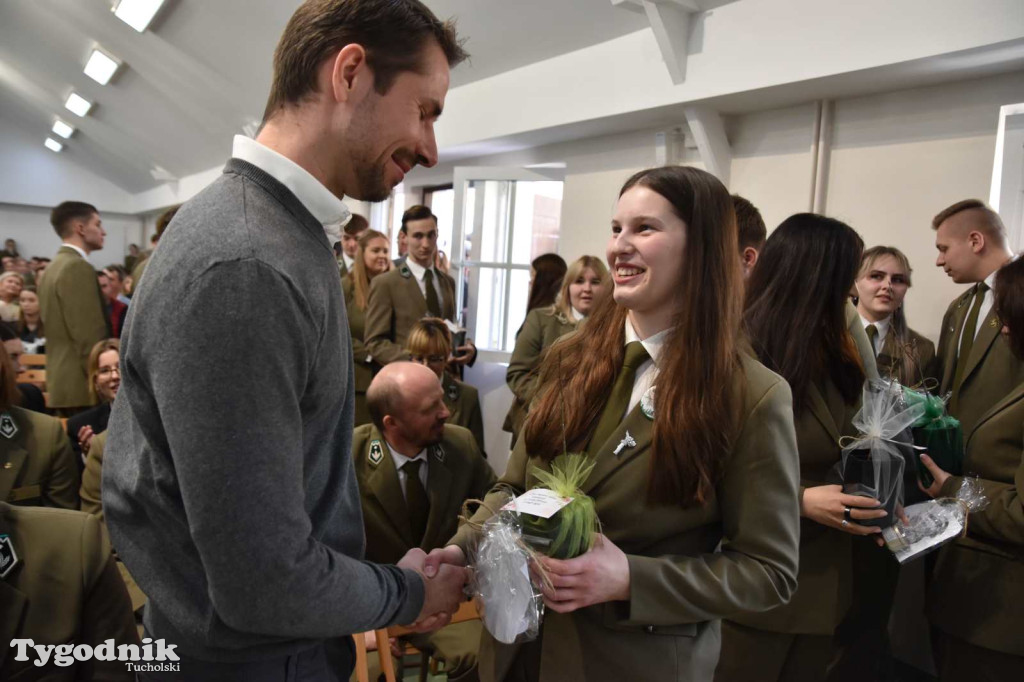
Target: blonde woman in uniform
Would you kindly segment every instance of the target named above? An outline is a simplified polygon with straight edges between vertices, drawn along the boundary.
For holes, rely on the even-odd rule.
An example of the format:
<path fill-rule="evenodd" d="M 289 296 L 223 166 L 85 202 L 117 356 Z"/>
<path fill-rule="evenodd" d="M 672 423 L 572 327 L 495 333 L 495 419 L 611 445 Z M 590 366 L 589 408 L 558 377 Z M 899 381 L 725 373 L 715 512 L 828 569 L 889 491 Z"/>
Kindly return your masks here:
<path fill-rule="evenodd" d="M 368 229 L 359 237 L 357 253 L 351 271 L 341 278 L 352 342 L 355 384 L 355 426 L 371 422 L 366 405 L 366 392 L 374 374 L 373 363 L 364 344 L 365 314 L 371 279 L 390 269 L 389 244 L 387 237 L 379 231 Z"/>
<path fill-rule="evenodd" d="M 710 680 L 718 660 L 721 618 L 742 611 L 762 611 L 786 602 L 796 586 L 798 531 L 798 467 L 789 388 L 782 379 L 739 350 L 742 285 L 734 214 L 728 190 L 711 174 L 689 167 L 667 167 L 638 172 L 622 187 L 606 247 L 614 284 L 613 295 L 602 298 L 581 330 L 557 345 L 542 362 L 537 398 L 501 482 L 520 492 L 536 484 L 531 468 L 546 468 L 563 450 L 562 410 L 568 451 L 585 452 L 596 464 L 582 491 L 594 498 L 602 529 L 589 553 L 566 561 L 542 559 L 553 585 L 543 593 L 547 609 L 539 639 L 520 645 L 503 645 L 485 635 L 479 661 L 481 679 L 608 682 L 624 680 Z M 459 562 L 476 534 L 467 523 L 444 550 L 436 550 L 430 561 Z M 504 499 L 500 488 L 487 495 L 491 508 Z M 482 510 L 473 520 L 483 522 L 489 512 Z"/>
<path fill-rule="evenodd" d="M 593 256 L 582 256 L 568 267 L 554 305 L 533 309 L 527 315 L 526 320 L 518 334 L 506 375 L 506 380 L 515 397 L 505 420 L 504 430 L 511 432 L 513 448 L 526 417 L 529 404 L 536 386 L 536 371 L 546 351 L 558 338 L 573 331 L 592 311 L 597 300 L 607 287 L 608 269 L 601 260 Z"/>

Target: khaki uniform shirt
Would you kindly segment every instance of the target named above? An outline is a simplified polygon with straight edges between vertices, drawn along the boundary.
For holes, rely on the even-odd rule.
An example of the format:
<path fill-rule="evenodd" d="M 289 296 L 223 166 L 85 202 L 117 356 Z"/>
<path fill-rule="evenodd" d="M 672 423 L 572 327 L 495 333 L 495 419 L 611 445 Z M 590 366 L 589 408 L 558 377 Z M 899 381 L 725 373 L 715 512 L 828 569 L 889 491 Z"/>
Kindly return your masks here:
<path fill-rule="evenodd" d="M 56 507 L 68 509 L 79 509 L 79 470 L 69 441 L 58 419 L 18 407 L 12 407 L 0 416 L 0 500 L 16 505 Z"/>

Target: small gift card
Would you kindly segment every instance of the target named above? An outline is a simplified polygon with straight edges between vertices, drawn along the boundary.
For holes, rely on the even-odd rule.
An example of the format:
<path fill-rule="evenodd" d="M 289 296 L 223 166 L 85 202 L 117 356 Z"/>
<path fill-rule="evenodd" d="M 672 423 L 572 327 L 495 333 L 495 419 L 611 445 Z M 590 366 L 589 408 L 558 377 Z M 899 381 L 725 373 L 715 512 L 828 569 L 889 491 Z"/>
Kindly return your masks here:
<path fill-rule="evenodd" d="M 572 502 L 574 498 L 561 496 L 551 490 L 544 488 L 534 488 L 506 504 L 502 509 L 515 511 L 546 519 L 550 518 L 561 509 Z"/>

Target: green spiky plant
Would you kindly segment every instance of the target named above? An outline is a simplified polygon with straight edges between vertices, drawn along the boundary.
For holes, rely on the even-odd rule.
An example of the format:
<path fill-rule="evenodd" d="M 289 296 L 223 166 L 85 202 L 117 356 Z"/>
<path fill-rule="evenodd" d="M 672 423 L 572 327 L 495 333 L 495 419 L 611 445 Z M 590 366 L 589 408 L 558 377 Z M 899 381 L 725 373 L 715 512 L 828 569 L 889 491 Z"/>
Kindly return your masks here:
<path fill-rule="evenodd" d="M 525 514 L 521 515 L 524 537 L 528 542 L 533 539 L 535 548 L 548 556 L 558 559 L 570 559 L 589 551 L 593 545 L 595 534 L 599 529 L 594 500 L 581 492 L 580 488 L 594 468 L 595 462 L 584 454 L 561 454 L 552 461 L 550 472 L 536 467 L 531 467 L 531 473 L 539 483 L 538 487 L 544 487 L 563 497 L 570 497 L 574 499 L 548 519 Z"/>

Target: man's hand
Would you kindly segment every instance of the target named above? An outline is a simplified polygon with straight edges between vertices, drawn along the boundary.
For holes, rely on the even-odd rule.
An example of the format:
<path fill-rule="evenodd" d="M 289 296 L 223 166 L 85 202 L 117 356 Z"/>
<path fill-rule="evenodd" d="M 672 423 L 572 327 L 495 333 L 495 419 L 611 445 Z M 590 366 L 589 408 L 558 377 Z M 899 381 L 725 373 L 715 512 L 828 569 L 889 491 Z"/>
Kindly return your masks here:
<path fill-rule="evenodd" d="M 80 428 L 77 435 L 78 443 L 83 454 L 87 454 L 91 445 L 91 442 L 94 435 L 92 427 L 88 425 L 85 425 Z"/>
<path fill-rule="evenodd" d="M 468 575 L 467 569 L 446 563 L 434 564 L 434 577 L 427 577 L 425 570 L 427 566 L 427 556 L 421 549 L 415 548 L 408 552 L 398 564 L 399 567 L 414 570 L 424 578 L 424 601 L 422 609 L 415 622 L 408 627 L 418 632 L 429 632 L 446 626 L 464 598 L 463 591 Z"/>
<path fill-rule="evenodd" d="M 472 341 L 467 340 L 466 345 L 460 346 L 456 349 L 452 356 L 449 360 L 449 364 L 455 367 L 472 363 L 477 354 L 477 350 Z"/>
<path fill-rule="evenodd" d="M 463 551 L 458 545 L 450 545 L 444 548 L 437 548 L 433 550 L 426 556 L 423 571 L 428 578 L 432 578 L 436 573 L 442 564 L 448 564 L 461 567 L 466 565 L 466 559 Z"/>

